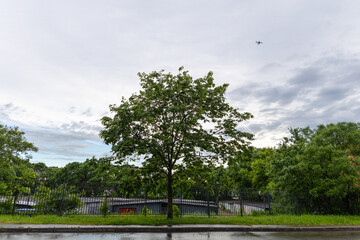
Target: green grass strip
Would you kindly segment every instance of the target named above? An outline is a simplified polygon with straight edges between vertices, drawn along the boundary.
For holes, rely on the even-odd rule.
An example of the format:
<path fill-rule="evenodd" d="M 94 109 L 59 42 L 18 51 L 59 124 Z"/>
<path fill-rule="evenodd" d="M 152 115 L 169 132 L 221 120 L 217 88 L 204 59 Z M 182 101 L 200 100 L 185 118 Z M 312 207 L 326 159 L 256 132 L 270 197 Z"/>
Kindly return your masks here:
<path fill-rule="evenodd" d="M 220 224 L 243 225 L 297 225 L 310 226 L 333 225 L 360 225 L 360 216 L 352 216 L 330 215 L 323 216 L 321 215 L 303 215 L 299 216 L 289 215 L 262 216 L 212 217 L 182 217 L 169 220 L 164 216 L 108 216 L 105 218 L 101 216 L 83 215 L 65 216 L 61 217 L 52 215 L 24 216 L 16 215 L 17 216 L 5 215 L 0 215 L 0 223 L 5 224 L 57 224 L 80 225 L 150 225 L 155 226 L 159 225 L 192 224 Z"/>

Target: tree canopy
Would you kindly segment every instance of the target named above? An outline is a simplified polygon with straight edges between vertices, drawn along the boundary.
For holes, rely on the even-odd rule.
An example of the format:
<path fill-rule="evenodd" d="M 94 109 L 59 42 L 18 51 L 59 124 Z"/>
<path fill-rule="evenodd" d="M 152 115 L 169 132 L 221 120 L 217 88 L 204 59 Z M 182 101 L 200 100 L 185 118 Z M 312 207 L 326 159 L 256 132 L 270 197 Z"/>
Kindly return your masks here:
<path fill-rule="evenodd" d="M 289 190 L 296 194 L 303 199 L 302 205 L 313 211 L 332 213 L 337 213 L 344 212 L 351 213 L 359 210 L 357 206 L 358 199 L 360 195 L 359 181 L 360 177 L 360 123 L 355 123 L 341 122 L 336 124 L 320 125 L 315 129 L 305 128 L 301 128 L 291 129 L 291 136 L 285 139 L 279 147 L 271 164 L 271 169 L 272 187 Z"/>
<path fill-rule="evenodd" d="M 11 128 L 0 124 L 0 188 L 0 192 L 4 192 L 7 191 L 9 186 L 13 184 L 12 188 L 19 192 L 24 191 L 22 184 L 35 179 L 35 173 L 32 169 L 30 165 L 29 160 L 31 156 L 29 153 L 31 151 L 37 151 L 37 148 L 31 143 L 27 142 L 24 136 L 25 132 L 20 131 L 18 127 Z"/>
<path fill-rule="evenodd" d="M 104 129 L 99 133 L 106 144 L 111 144 L 113 153 L 120 159 L 138 156 L 143 160 L 143 165 L 148 169 L 152 169 L 154 173 L 160 173 L 166 176 L 167 182 L 168 206 L 168 218 L 172 218 L 173 179 L 183 170 L 190 168 L 201 168 L 202 164 L 222 163 L 227 161 L 235 156 L 237 152 L 245 151 L 254 135 L 238 130 L 238 123 L 253 118 L 249 112 L 241 113 L 226 101 L 225 94 L 228 84 L 217 86 L 215 85 L 212 71 L 202 78 L 194 79 L 180 67 L 178 75 L 173 75 L 164 71 L 138 74 L 141 84 L 141 91 L 133 95 L 127 99 L 123 98 L 120 105 L 110 105 L 110 109 L 114 116 L 101 118 Z"/>

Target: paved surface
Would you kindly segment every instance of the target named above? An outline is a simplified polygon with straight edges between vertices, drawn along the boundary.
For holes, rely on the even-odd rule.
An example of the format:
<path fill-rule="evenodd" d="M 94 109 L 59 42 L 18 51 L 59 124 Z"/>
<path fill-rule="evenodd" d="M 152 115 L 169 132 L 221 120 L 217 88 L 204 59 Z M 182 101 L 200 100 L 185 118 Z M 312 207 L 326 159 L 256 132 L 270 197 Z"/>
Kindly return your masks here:
<path fill-rule="evenodd" d="M 14 224 L 0 224 L 0 233 L 26 233 L 48 233 L 52 232 L 61 233 L 92 233 L 96 232 L 101 233 L 154 233 L 198 232 L 303 232 L 336 231 L 360 231 L 360 225 L 350 226 L 296 226 L 274 225 L 201 225 L 203 224 L 195 225 L 183 225 L 161 226 L 130 225 L 53 225 L 55 224 L 47 225 Z"/>

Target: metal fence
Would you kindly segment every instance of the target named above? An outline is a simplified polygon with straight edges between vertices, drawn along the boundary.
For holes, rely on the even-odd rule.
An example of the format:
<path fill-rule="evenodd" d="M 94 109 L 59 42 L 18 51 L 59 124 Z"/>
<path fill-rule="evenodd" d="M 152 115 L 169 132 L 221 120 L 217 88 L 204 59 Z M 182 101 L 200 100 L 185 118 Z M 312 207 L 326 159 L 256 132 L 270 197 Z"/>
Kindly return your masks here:
<path fill-rule="evenodd" d="M 167 213 L 168 201 L 166 197 L 158 195 L 157 197 L 149 197 L 145 190 L 140 191 L 132 197 L 122 197 L 112 191 L 106 190 L 98 197 L 92 196 L 82 193 L 75 193 L 65 186 L 61 186 L 55 189 L 51 189 L 41 186 L 33 187 L 26 193 L 21 193 L 13 190 L 11 195 L 0 196 L 0 214 L 24 214 L 28 215 L 39 214 L 55 214 L 59 215 L 72 214 L 95 215 L 105 214 L 122 215 L 159 215 Z M 187 190 L 174 191 L 173 208 L 175 216 L 242 216 L 247 215 L 280 214 L 300 214 L 297 199 L 289 193 L 285 191 L 281 191 L 261 189 L 238 189 L 225 193 L 210 189 L 192 187 Z"/>
<path fill-rule="evenodd" d="M 144 192 L 135 197 L 128 198 L 116 197 L 109 191 L 105 191 L 104 196 L 100 197 L 83 196 L 81 193 L 71 193 L 67 188 L 56 188 L 58 189 L 34 192 L 30 194 L 22 194 L 0 197 L 0 214 L 24 214 L 28 215 L 39 214 L 48 214 L 67 215 L 72 214 L 95 215 L 105 214 L 122 215 L 159 215 L 167 213 L 168 202 L 167 198 L 162 197 L 154 198 L 150 198 Z M 283 213 L 288 214 L 294 214 L 299 213 L 298 211 L 296 199 L 289 194 L 283 191 L 252 189 L 239 189 L 228 194 L 223 195 L 204 189 L 202 191 L 191 189 L 180 194 L 174 194 L 173 202 L 174 216 L 234 216 L 257 215 Z"/>

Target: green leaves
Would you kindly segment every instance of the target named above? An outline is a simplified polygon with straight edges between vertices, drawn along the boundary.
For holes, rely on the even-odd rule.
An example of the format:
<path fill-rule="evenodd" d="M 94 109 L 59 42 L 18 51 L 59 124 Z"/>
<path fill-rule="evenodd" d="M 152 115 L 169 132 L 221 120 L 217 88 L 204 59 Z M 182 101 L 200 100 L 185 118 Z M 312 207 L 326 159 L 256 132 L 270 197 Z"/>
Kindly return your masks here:
<path fill-rule="evenodd" d="M 2 182 L 0 189 L 0 193 L 5 193 L 10 186 L 14 189 L 20 193 L 25 193 L 29 190 L 20 185 L 30 183 L 35 180 L 35 173 L 32 169 L 29 163 L 29 158 L 31 157 L 29 154 L 30 151 L 37 151 L 37 148 L 33 144 L 26 141 L 24 135 L 25 133 L 21 131 L 16 127 L 12 128 L 7 127 L 0 124 L 0 182 Z"/>
<path fill-rule="evenodd" d="M 127 99 L 123 99 L 119 105 L 110 105 L 110 111 L 115 114 L 113 118 L 105 117 L 101 120 L 104 127 L 100 134 L 106 144 L 111 144 L 113 153 L 119 158 L 123 159 L 136 155 L 142 155 L 145 165 L 157 166 L 158 170 L 153 170 L 167 177 L 167 181 L 171 185 L 173 178 L 173 174 L 178 174 L 181 169 L 187 169 L 200 164 L 206 164 L 216 161 L 223 163 L 227 161 L 240 151 L 245 151 L 253 137 L 251 134 L 238 131 L 238 124 L 253 117 L 250 113 L 240 113 L 226 102 L 225 95 L 228 84 L 218 86 L 214 85 L 213 73 L 209 72 L 205 77 L 194 80 L 181 66 L 178 75 L 173 75 L 164 71 L 138 74 L 142 90 Z M 172 184 L 168 189 L 168 193 L 172 191 Z M 182 167 L 173 172 L 177 165 Z"/>
<path fill-rule="evenodd" d="M 83 190 L 87 195 L 101 195 L 106 188 L 108 184 L 114 182 L 116 178 L 120 168 L 116 165 L 111 164 L 114 159 L 113 157 L 105 157 L 97 159 L 93 156 L 91 159 L 87 159 L 85 162 L 81 163 L 77 162 L 73 162 L 68 164 L 64 167 L 56 171 L 53 177 L 52 182 L 54 182 L 58 185 L 65 184 L 76 187 L 76 192 L 80 194 Z"/>
<path fill-rule="evenodd" d="M 113 118 L 105 117 L 101 120 L 105 128 L 99 133 L 105 142 L 112 145 L 112 150 L 120 158 L 134 154 L 145 154 L 150 158 L 155 157 L 163 167 L 167 167 L 178 161 L 184 160 L 194 156 L 196 152 L 221 154 L 224 159 L 232 152 L 238 151 L 247 146 L 252 138 L 251 134 L 241 132 L 237 130 L 238 123 L 253 117 L 248 113 L 240 113 L 226 102 L 224 94 L 228 85 L 226 84 L 216 87 L 210 71 L 207 76 L 194 80 L 181 66 L 179 74 L 175 76 L 169 73 L 165 74 L 164 71 L 138 74 L 140 79 L 142 89 L 138 94 L 134 94 L 128 99 L 123 99 L 119 106 L 111 105 L 110 110 L 115 114 Z M 205 129 L 205 122 L 214 123 L 211 128 Z"/>
<path fill-rule="evenodd" d="M 272 164 L 272 179 L 277 187 L 289 190 L 310 199 L 314 199 L 314 204 L 322 211 L 334 212 L 342 206 L 344 212 L 354 211 L 349 208 L 360 195 L 359 181 L 360 175 L 360 155 L 358 151 L 360 148 L 360 125 L 357 123 L 351 123 L 341 122 L 336 124 L 321 125 L 313 130 L 308 127 L 301 129 L 290 129 L 291 136 L 284 139 L 277 152 Z"/>

